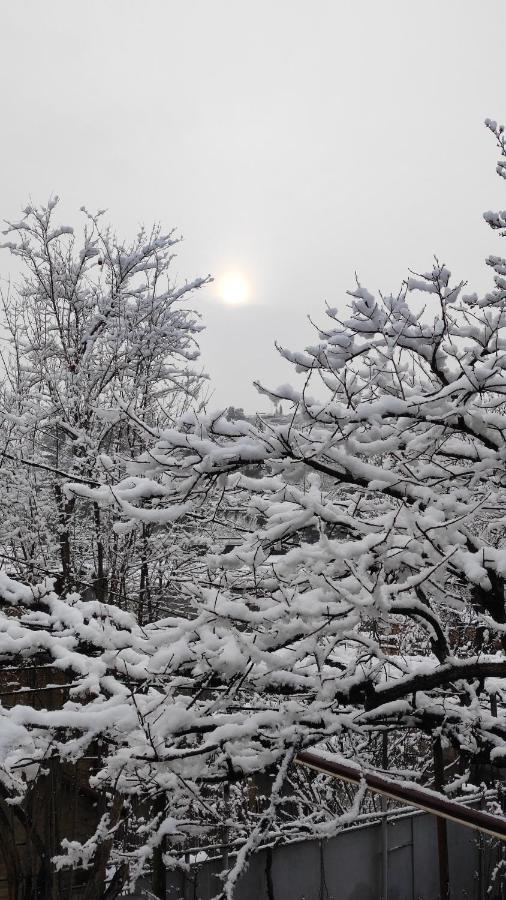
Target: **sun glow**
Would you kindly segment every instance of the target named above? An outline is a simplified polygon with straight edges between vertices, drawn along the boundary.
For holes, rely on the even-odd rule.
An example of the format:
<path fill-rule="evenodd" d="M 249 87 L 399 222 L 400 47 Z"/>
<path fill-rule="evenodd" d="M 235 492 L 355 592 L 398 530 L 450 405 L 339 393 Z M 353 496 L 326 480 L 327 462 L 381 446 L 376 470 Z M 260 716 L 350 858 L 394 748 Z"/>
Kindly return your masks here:
<path fill-rule="evenodd" d="M 220 299 L 225 303 L 229 305 L 242 305 L 249 301 L 251 292 L 249 280 L 243 274 L 237 271 L 227 271 L 218 281 L 218 291 Z"/>

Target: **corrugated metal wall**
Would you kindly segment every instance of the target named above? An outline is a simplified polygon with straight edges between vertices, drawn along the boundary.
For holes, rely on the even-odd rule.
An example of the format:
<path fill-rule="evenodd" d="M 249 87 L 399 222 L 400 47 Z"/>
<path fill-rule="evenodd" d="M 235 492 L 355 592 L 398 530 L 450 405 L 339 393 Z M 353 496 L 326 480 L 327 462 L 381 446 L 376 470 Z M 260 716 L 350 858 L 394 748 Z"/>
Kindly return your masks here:
<path fill-rule="evenodd" d="M 254 855 L 247 870 L 238 883 L 235 900 L 382 900 L 382 843 L 381 824 L 377 823 L 348 829 L 335 837 L 325 841 L 310 840 L 261 851 Z M 397 817 L 388 821 L 388 900 L 439 900 L 438 867 L 435 818 L 429 815 L 414 813 Z M 492 872 L 502 849 L 491 839 L 481 838 L 477 832 L 450 822 L 448 828 L 451 900 L 502 900 L 499 882 L 489 893 Z M 184 876 L 179 872 L 168 873 L 168 900 L 211 900 L 219 891 L 222 862 L 218 858 L 193 867 L 191 874 Z"/>

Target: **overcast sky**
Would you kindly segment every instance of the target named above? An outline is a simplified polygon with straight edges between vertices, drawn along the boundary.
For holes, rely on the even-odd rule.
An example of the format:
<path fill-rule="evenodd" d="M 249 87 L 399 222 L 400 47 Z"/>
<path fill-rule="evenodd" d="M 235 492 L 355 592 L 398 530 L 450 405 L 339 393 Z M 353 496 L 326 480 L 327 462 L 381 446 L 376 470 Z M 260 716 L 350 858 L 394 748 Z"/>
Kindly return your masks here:
<path fill-rule="evenodd" d="M 251 302 L 233 307 L 221 302 L 213 286 L 197 298 L 207 329 L 202 341 L 203 362 L 215 386 L 213 406 L 233 404 L 252 410 L 266 406 L 250 384 L 258 376 L 271 387 L 291 379 L 290 366 L 277 357 L 273 340 L 297 350 L 315 339 L 306 314 L 323 323 L 325 301 L 344 307 L 356 271 L 369 290 L 396 291 L 408 269 L 427 270 L 435 253 L 474 288 L 485 289 L 491 280 L 482 260 L 489 253 L 504 253 L 506 248 L 481 220 L 484 209 L 506 207 L 506 186 L 495 174 L 495 141 L 482 125 L 485 116 L 506 120 L 503 67 L 506 8 L 505 0 L 304 0 L 18 0 L 1 4 L 0 38 L 1 106 L 0 174 L 0 218 L 15 218 L 27 201 L 44 202 L 52 192 L 61 195 L 65 224 L 76 222 L 83 202 L 90 210 L 104 207 L 119 234 L 129 237 L 141 222 L 178 226 L 185 238 L 175 268 L 181 279 L 239 269 L 251 282 Z M 5 278 L 11 264 L 7 253 L 0 257 L 0 273 Z"/>

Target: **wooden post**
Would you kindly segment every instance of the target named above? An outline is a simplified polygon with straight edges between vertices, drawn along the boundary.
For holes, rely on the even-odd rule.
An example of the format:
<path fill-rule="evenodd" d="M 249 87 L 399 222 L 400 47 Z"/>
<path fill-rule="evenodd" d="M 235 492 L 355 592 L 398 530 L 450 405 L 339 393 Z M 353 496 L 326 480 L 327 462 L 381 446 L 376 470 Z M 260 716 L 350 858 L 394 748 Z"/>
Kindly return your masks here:
<path fill-rule="evenodd" d="M 152 886 L 154 895 L 161 900 L 166 900 L 167 893 L 166 876 L 166 869 L 163 857 L 166 847 L 166 839 L 164 835 L 158 845 L 153 849 L 152 874 Z M 159 818 L 159 826 L 164 818 L 166 803 L 165 793 L 161 793 L 155 801 L 153 811 Z"/>
<path fill-rule="evenodd" d="M 224 798 L 225 820 L 222 831 L 222 840 L 224 845 L 223 850 L 223 867 L 226 872 L 229 868 L 229 829 L 227 823 L 229 816 L 230 792 L 230 786 L 229 782 L 224 782 Z"/>

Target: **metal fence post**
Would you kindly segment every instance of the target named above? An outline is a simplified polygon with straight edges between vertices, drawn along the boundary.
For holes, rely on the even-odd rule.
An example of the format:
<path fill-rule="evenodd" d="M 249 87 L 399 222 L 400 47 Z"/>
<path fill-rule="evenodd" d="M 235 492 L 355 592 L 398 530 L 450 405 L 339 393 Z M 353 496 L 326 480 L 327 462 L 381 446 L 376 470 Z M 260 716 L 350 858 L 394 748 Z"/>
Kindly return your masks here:
<path fill-rule="evenodd" d="M 382 814 L 381 825 L 381 896 L 382 900 L 388 900 L 388 828 L 387 809 L 388 801 L 386 796 L 381 796 L 381 803 Z M 385 729 L 382 734 L 382 767 L 385 772 L 388 768 L 388 733 Z"/>
<path fill-rule="evenodd" d="M 499 852 L 500 859 L 499 864 L 503 870 L 500 876 L 500 900 L 506 900 L 506 888 L 504 875 L 506 872 L 506 856 L 504 843 L 502 841 Z M 503 786 L 500 782 L 498 788 L 498 800 L 501 809 L 504 815 L 505 810 Z"/>
<path fill-rule="evenodd" d="M 447 826 L 446 820 L 438 816 L 436 821 L 437 829 L 437 837 L 439 869 L 440 900 L 449 900 L 450 896 L 449 887 L 449 872 L 448 849 Z M 444 783 L 444 764 L 441 740 L 439 736 L 435 738 L 433 745 L 434 772 L 435 788 L 442 792 Z"/>

